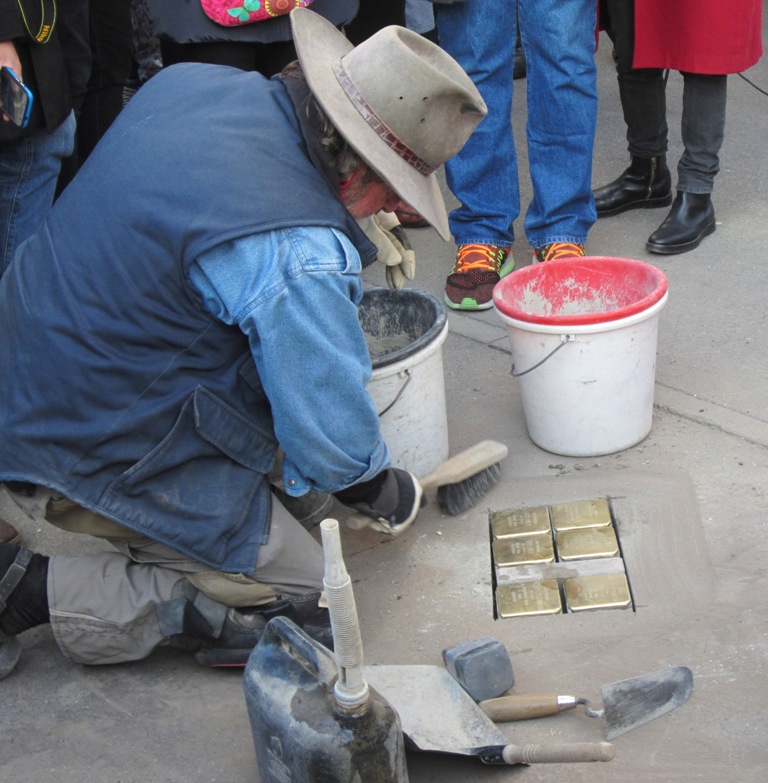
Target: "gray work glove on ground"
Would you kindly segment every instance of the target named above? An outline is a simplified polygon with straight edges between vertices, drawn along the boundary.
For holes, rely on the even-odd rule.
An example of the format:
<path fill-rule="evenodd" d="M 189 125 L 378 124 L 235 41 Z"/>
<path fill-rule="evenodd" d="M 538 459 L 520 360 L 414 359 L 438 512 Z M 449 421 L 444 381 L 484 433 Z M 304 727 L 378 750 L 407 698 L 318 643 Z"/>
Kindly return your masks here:
<path fill-rule="evenodd" d="M 381 211 L 374 215 L 366 218 L 358 219 L 358 223 L 368 237 L 377 246 L 377 260 L 386 265 L 386 278 L 389 288 L 395 290 L 401 289 L 407 280 L 413 280 L 415 276 L 415 268 L 416 260 L 415 255 L 405 231 L 394 213 Z"/>
<path fill-rule="evenodd" d="M 426 501 L 422 488 L 415 476 L 402 469 L 389 468 L 368 481 L 359 483 L 335 493 L 335 497 L 343 504 L 356 510 L 360 516 L 350 524 L 350 520 L 346 523 L 352 527 L 367 526 L 391 536 L 397 536 L 411 525 Z"/>

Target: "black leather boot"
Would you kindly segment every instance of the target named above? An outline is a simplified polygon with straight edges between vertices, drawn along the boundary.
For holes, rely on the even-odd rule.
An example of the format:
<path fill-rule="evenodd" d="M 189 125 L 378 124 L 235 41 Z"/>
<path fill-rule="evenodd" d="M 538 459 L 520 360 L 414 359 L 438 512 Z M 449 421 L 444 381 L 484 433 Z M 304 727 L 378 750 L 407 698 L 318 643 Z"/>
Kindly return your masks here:
<path fill-rule="evenodd" d="M 691 193 L 678 191 L 669 213 L 658 229 L 649 238 L 646 247 L 649 252 L 660 254 L 679 254 L 695 249 L 705 237 L 713 233 L 716 228 L 715 215 L 710 194 Z"/>
<path fill-rule="evenodd" d="M 211 634 L 198 631 L 191 636 L 200 638 L 202 643 L 194 657 L 199 664 L 212 667 L 240 667 L 245 665 L 252 650 L 262 636 L 265 626 L 273 617 L 282 616 L 291 620 L 310 637 L 332 650 L 334 645 L 328 608 L 319 606 L 320 593 L 316 592 L 300 596 L 281 597 L 265 605 L 247 608 L 229 609 L 220 632 L 213 639 Z"/>
<path fill-rule="evenodd" d="M 47 592 L 48 557 L 34 553 L 14 545 L 2 543 L 0 547 L 0 643 L 28 629 L 49 621 L 49 612 Z"/>
<path fill-rule="evenodd" d="M 661 155 L 656 157 L 646 158 L 632 156 L 630 165 L 616 180 L 594 191 L 595 205 L 598 218 L 615 215 L 630 209 L 643 208 L 655 208 L 669 205 L 672 201 L 671 184 L 671 175 L 666 163 L 666 155 Z"/>

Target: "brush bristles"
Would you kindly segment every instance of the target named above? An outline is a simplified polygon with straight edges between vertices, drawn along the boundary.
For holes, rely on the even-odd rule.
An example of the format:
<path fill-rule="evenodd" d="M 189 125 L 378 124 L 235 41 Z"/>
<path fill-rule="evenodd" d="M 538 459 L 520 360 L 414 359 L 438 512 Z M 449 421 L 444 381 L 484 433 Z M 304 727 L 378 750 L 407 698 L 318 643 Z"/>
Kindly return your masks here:
<path fill-rule="evenodd" d="M 438 487 L 437 500 L 440 507 L 451 515 L 459 515 L 476 505 L 489 490 L 498 482 L 501 475 L 501 462 L 494 464 L 470 477 L 454 484 L 450 484 Z"/>

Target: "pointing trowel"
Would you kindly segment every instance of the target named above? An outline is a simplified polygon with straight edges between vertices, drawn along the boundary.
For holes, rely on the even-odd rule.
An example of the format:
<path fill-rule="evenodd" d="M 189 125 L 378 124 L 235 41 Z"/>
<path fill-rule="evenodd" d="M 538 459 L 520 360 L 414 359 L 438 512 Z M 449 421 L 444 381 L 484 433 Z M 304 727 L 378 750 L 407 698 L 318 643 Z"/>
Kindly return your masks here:
<path fill-rule="evenodd" d="M 601 689 L 602 709 L 593 709 L 587 699 L 572 696 L 549 694 L 511 695 L 479 702 L 480 708 L 495 722 L 511 721 L 550 716 L 583 704 L 587 716 L 605 719 L 606 738 L 610 740 L 674 709 L 687 701 L 692 692 L 693 678 L 691 670 L 686 667 L 674 667 L 604 685 Z"/>

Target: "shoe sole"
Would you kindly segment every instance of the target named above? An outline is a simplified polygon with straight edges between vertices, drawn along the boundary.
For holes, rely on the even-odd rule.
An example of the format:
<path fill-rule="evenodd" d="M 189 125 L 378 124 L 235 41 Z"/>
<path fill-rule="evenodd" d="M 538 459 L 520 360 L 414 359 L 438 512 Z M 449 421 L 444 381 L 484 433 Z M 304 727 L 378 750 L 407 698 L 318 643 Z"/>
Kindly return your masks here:
<path fill-rule="evenodd" d="M 672 193 L 665 196 L 638 200 L 607 210 L 601 211 L 597 211 L 597 219 L 617 215 L 630 210 L 645 208 L 643 209 L 659 208 L 669 206 L 672 202 Z"/>
<path fill-rule="evenodd" d="M 712 234 L 716 229 L 716 224 L 714 218 L 699 234 L 695 239 L 688 242 L 676 245 L 658 245 L 648 242 L 645 247 L 649 252 L 662 255 L 672 255 L 684 253 L 693 250 L 699 246 L 703 239 Z"/>
<path fill-rule="evenodd" d="M 447 295 L 444 298 L 445 304 L 451 309 L 459 311 L 481 311 L 489 309 L 493 306 L 492 300 L 486 303 L 478 304 L 474 299 L 468 298 L 463 299 L 461 303 L 456 303 L 449 299 Z"/>

